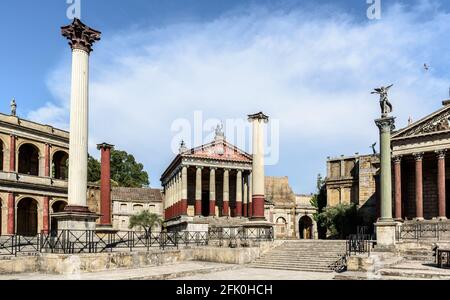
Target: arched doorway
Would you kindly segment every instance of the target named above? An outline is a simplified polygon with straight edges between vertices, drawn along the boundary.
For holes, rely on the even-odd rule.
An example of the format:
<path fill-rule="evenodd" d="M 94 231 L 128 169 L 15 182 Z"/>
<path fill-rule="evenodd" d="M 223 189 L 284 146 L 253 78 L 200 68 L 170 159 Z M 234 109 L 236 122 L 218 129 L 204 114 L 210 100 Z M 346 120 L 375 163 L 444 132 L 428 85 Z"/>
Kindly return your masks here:
<path fill-rule="evenodd" d="M 57 151 L 53 156 L 53 163 L 52 168 L 53 168 L 52 172 L 53 178 L 62 180 L 66 180 L 68 177 L 68 159 L 69 157 L 67 153 L 63 151 Z"/>
<path fill-rule="evenodd" d="M 287 222 L 285 218 L 281 217 L 278 217 L 276 221 L 276 234 L 277 238 L 282 238 L 286 237 L 287 226 Z"/>
<path fill-rule="evenodd" d="M 67 204 L 65 201 L 56 201 L 52 204 L 51 208 L 52 214 L 57 213 L 63 212 Z M 55 234 L 58 230 L 57 225 L 57 219 L 53 217 L 51 217 L 50 231 Z"/>
<path fill-rule="evenodd" d="M 17 230 L 15 234 L 25 236 L 33 236 L 37 235 L 38 231 L 38 205 L 37 201 L 31 198 L 24 198 L 18 203 L 17 208 Z"/>
<path fill-rule="evenodd" d="M 39 151 L 37 147 L 31 144 L 24 144 L 19 148 L 18 167 L 18 173 L 23 174 L 38 176 L 39 174 Z"/>
<path fill-rule="evenodd" d="M 314 238 L 313 229 L 313 223 L 312 219 L 308 216 L 304 216 L 300 219 L 299 223 L 299 227 L 300 239 L 312 239 Z"/>

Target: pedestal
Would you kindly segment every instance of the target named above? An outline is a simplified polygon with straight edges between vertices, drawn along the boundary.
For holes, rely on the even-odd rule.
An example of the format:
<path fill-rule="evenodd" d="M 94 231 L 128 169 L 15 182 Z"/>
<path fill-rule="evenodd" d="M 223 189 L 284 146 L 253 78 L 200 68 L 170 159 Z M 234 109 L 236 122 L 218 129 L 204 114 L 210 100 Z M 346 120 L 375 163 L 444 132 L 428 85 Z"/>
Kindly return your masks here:
<path fill-rule="evenodd" d="M 66 230 L 77 231 L 88 231 L 96 229 L 96 221 L 101 215 L 91 212 L 85 207 L 69 207 L 69 206 L 65 208 L 64 212 L 58 213 L 52 215 L 57 221 L 57 227 L 58 231 Z"/>
<path fill-rule="evenodd" d="M 375 224 L 376 232 L 377 244 L 377 248 L 388 249 L 395 247 L 396 242 L 396 238 L 397 222 L 389 221 L 380 221 Z"/>

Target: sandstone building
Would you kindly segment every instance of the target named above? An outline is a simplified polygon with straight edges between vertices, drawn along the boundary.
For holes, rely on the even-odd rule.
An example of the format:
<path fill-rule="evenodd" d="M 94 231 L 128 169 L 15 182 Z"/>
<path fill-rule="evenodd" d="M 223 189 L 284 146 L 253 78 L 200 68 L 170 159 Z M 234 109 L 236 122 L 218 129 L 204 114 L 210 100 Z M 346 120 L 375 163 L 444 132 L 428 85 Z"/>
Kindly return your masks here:
<path fill-rule="evenodd" d="M 19 118 L 14 113 L 7 115 L 0 113 L 0 231 L 0 235 L 34 235 L 42 231 L 48 232 L 57 226 L 52 214 L 62 212 L 67 205 L 67 186 L 69 147 L 69 132 Z M 135 212 L 145 209 L 162 214 L 162 201 L 160 189 L 136 189 L 112 188 L 112 219 L 114 229 L 128 229 L 128 217 Z M 100 186 L 89 184 L 87 197 L 89 207 L 93 212 L 100 213 Z"/>

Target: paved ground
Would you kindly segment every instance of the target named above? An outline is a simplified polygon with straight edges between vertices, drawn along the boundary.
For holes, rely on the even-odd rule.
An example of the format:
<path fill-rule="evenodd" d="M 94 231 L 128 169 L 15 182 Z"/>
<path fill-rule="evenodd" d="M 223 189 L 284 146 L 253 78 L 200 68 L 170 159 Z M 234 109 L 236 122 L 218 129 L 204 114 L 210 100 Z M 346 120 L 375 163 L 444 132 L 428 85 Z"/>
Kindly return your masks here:
<path fill-rule="evenodd" d="M 198 274 L 191 276 L 175 278 L 175 280 L 248 280 L 332 280 L 335 274 L 333 273 L 307 272 L 265 269 L 243 267 L 235 270 L 229 270 L 207 274 Z"/>
<path fill-rule="evenodd" d="M 200 262 L 184 262 L 179 264 L 133 269 L 111 270 L 93 273 L 87 273 L 63 275 L 48 275 L 36 273 L 29 274 L 7 275 L 0 275 L 0 280 L 157 280 L 166 279 L 189 280 L 289 280 L 332 280 L 334 273 L 319 273 L 261 269 L 251 268 L 235 265 Z"/>

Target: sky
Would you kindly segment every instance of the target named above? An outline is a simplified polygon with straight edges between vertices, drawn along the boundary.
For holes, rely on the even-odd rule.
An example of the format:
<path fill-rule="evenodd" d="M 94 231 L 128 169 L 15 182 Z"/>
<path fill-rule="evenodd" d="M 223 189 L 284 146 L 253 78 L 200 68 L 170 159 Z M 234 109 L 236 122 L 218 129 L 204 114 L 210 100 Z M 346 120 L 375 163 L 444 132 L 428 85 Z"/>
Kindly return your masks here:
<path fill-rule="evenodd" d="M 390 96 L 398 129 L 404 127 L 409 117 L 417 120 L 439 108 L 443 99 L 449 98 L 450 71 L 450 2 L 445 0 L 381 1 L 381 17 L 377 19 L 367 18 L 368 0 L 284 0 L 279 1 L 213 0 L 129 0 L 81 0 L 81 20 L 102 33 L 102 40 L 95 44 L 90 59 L 90 107 L 89 148 L 92 155 L 99 157 L 95 145 L 102 142 L 112 143 L 119 149 L 131 152 L 149 173 L 152 187 L 160 187 L 160 176 L 175 156 L 176 145 L 180 140 L 180 124 L 191 125 L 189 133 L 195 132 L 195 116 L 202 115 L 203 141 L 209 141 L 213 127 L 220 121 L 235 120 L 245 122 L 248 114 L 264 111 L 271 119 L 266 139 L 272 155 L 267 159 L 266 176 L 287 176 L 295 193 L 315 193 L 317 174 L 326 175 L 326 157 L 371 153 L 370 145 L 378 139 L 378 132 L 373 120 L 379 116 L 378 98 L 370 93 L 375 87 L 394 83 Z M 60 34 L 60 27 L 69 23 L 66 0 L 2 0 L 0 4 L 0 35 L 2 39 L 0 50 L 0 112 L 8 113 L 10 100 L 15 97 L 20 117 L 68 130 L 69 117 L 71 53 L 66 41 Z M 188 146 L 198 146 L 198 140 L 186 138 Z M 227 137 L 233 135 L 225 125 Z M 427 72 L 423 67 L 425 62 L 430 67 Z"/>

